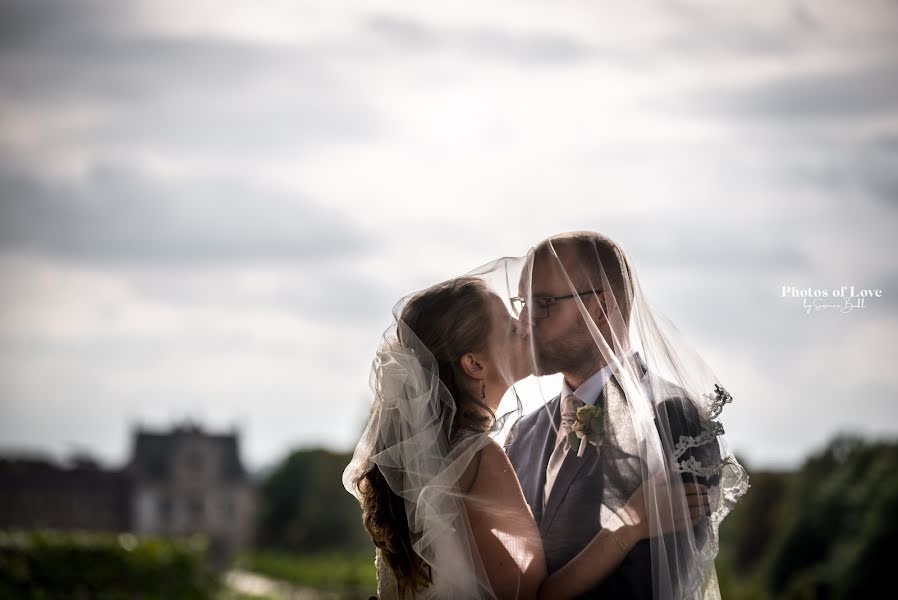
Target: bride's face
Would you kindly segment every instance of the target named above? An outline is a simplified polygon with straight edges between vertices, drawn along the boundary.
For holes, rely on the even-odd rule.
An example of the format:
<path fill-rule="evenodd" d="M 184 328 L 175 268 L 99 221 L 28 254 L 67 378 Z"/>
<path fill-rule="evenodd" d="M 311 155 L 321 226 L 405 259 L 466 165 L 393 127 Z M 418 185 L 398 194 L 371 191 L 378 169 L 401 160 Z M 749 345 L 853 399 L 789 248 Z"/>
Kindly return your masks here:
<path fill-rule="evenodd" d="M 490 362 L 494 365 L 494 383 L 509 386 L 533 373 L 533 368 L 529 346 L 529 334 L 523 324 L 511 315 L 502 301 L 496 294 L 489 294 L 489 301 L 491 316 L 491 328 L 489 339 Z"/>

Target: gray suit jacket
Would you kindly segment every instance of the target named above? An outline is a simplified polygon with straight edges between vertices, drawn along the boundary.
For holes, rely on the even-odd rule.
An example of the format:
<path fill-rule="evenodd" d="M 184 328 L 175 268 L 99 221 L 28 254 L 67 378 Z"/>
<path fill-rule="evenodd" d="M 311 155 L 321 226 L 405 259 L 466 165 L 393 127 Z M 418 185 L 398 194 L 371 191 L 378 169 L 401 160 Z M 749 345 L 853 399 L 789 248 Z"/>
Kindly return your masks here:
<path fill-rule="evenodd" d="M 633 447 L 628 451 L 624 435 L 618 444 L 606 434 L 600 453 L 588 450 L 582 458 L 570 451 L 561 466 L 543 511 L 543 492 L 546 479 L 546 467 L 556 439 L 555 427 L 560 423 L 560 396 L 554 398 L 547 406 L 525 416 L 516 423 L 509 435 L 506 450 L 519 479 L 524 494 L 540 530 L 549 573 L 556 571 L 580 552 L 599 531 L 599 513 L 606 486 L 611 486 L 614 497 L 627 499 L 641 484 L 645 464 Z M 617 569 L 583 598 L 652 599 L 652 576 L 649 539 L 637 543 Z M 666 382 L 665 400 L 657 404 L 655 421 L 660 430 L 669 455 L 680 434 L 697 435 L 703 428 L 698 413 L 681 388 Z M 597 402 L 606 404 L 606 420 L 615 402 L 626 402 L 616 377 L 612 375 Z M 718 450 L 716 442 L 692 450 L 681 458 L 694 456 L 706 466 Z"/>

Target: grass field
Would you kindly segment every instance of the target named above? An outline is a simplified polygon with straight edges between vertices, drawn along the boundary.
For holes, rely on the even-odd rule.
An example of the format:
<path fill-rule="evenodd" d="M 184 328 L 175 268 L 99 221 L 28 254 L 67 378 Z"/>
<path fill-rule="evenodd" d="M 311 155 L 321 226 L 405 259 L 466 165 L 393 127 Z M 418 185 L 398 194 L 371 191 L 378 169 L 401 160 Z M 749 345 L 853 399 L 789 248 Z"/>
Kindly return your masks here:
<path fill-rule="evenodd" d="M 273 552 L 260 552 L 244 554 L 237 558 L 234 566 L 302 587 L 337 593 L 340 597 L 368 597 L 374 594 L 376 589 L 376 576 L 372 551 L 369 555 L 323 554 L 285 554 Z"/>

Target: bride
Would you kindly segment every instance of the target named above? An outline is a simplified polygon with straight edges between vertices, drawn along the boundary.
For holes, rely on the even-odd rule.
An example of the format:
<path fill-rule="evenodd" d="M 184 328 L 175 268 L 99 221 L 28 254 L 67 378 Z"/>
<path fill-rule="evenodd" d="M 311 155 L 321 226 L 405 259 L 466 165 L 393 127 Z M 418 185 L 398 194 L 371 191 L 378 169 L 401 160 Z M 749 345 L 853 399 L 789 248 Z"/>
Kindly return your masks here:
<path fill-rule="evenodd" d="M 528 324 L 513 317 L 481 276 L 466 276 L 440 283 L 400 301 L 373 363 L 371 381 L 375 396 L 367 426 L 343 475 L 344 486 L 360 500 L 365 526 L 375 546 L 379 598 L 567 598 L 586 593 L 612 572 L 639 541 L 693 528 L 710 517 L 708 488 L 696 482 L 685 482 L 664 469 L 649 477 L 615 510 L 614 519 L 601 518 L 603 526 L 587 545 L 564 566 L 548 575 L 540 530 L 506 453 L 494 439 L 508 415 L 497 417 L 500 401 L 512 385 L 534 372 Z M 582 512 L 584 527 L 596 527 L 599 506 Z M 662 496 L 679 499 L 668 511 L 658 510 L 654 500 Z M 678 493 L 670 493 L 669 486 L 678 486 Z"/>

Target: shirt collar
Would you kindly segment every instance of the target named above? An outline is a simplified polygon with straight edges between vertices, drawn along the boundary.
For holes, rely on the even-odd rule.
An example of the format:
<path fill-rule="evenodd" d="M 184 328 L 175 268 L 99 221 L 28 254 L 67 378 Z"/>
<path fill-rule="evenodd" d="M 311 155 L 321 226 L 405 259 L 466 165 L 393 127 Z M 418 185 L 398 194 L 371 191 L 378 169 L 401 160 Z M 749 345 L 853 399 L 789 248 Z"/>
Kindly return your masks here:
<path fill-rule="evenodd" d="M 603 389 L 605 384 L 610 378 L 613 372 L 615 366 L 614 362 L 610 362 L 604 366 L 584 381 L 576 390 L 572 391 L 566 381 L 562 378 L 562 390 L 561 399 L 565 398 L 573 393 L 584 402 L 587 404 L 595 404 Z M 633 352 L 636 356 L 639 363 L 645 366 L 643 359 L 637 352 Z M 617 360 L 622 364 L 625 359 L 618 355 Z"/>

